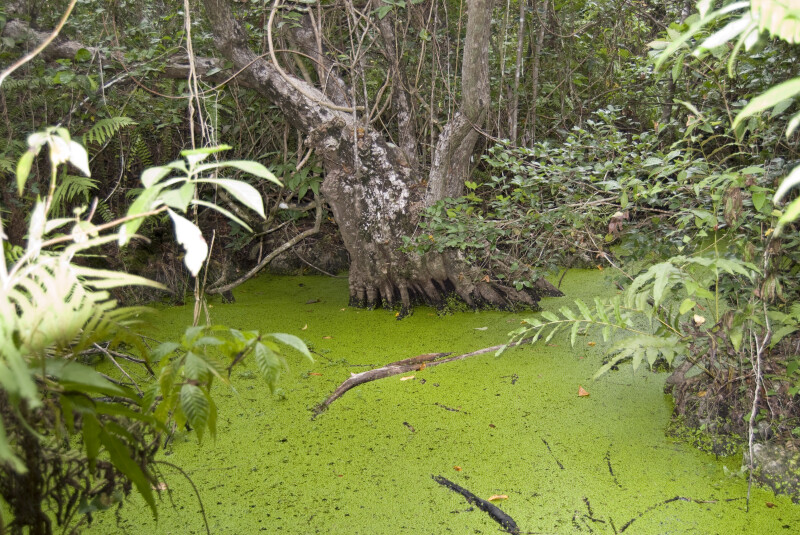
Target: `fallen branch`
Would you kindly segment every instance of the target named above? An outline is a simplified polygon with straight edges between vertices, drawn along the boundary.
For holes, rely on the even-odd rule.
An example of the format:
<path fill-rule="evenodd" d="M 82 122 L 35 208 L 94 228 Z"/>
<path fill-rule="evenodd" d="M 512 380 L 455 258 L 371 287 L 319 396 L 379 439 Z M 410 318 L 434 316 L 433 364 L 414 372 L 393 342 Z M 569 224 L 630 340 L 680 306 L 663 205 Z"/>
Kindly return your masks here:
<path fill-rule="evenodd" d="M 665 500 L 647 508 L 647 509 L 641 512 L 635 517 L 630 520 L 620 528 L 619 532 L 620 534 L 626 531 L 637 519 L 641 518 L 646 514 L 656 509 L 677 501 L 690 502 L 701 504 L 716 503 L 720 501 L 729 502 L 743 499 L 745 498 L 730 498 L 722 500 L 701 500 L 680 496 L 676 496 Z"/>
<path fill-rule="evenodd" d="M 313 410 L 314 415 L 312 419 L 324 411 L 337 399 L 349 390 L 361 384 L 388 377 L 460 360 L 470 357 L 497 351 L 504 348 L 518 346 L 530 342 L 532 338 L 528 338 L 513 343 L 494 346 L 478 350 L 468 353 L 448 358 L 444 358 L 452 353 L 433 353 L 420 355 L 388 364 L 384 366 L 355 374 L 353 374 L 346 380 L 324 401 L 316 406 Z"/>
<path fill-rule="evenodd" d="M 279 247 L 275 249 L 265 257 L 254 267 L 246 273 L 234 281 L 225 283 L 220 285 L 213 285 L 205 291 L 209 294 L 220 294 L 230 291 L 241 284 L 253 277 L 263 268 L 277 256 L 287 250 L 293 247 L 298 243 L 307 237 L 316 234 L 320 231 L 322 220 L 322 201 L 315 194 L 316 211 L 314 227 L 298 234 Z"/>
<path fill-rule="evenodd" d="M 431 476 L 436 482 L 464 496 L 468 502 L 476 506 L 480 509 L 488 513 L 491 518 L 497 522 L 504 528 L 506 532 L 513 534 L 520 534 L 519 528 L 513 518 L 491 503 L 478 497 L 471 492 L 441 476 Z"/>

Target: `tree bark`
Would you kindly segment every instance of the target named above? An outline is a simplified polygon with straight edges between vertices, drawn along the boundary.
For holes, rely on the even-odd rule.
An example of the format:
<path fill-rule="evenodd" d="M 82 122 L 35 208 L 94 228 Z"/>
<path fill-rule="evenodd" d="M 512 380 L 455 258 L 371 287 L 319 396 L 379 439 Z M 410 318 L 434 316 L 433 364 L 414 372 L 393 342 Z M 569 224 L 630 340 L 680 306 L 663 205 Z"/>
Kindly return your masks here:
<path fill-rule="evenodd" d="M 541 10 L 537 5 L 537 0 L 533 0 L 532 10 L 537 16 L 539 24 L 536 42 L 532 61 L 531 74 L 531 118 L 528 124 L 528 141 L 532 142 L 536 142 L 537 110 L 537 103 L 539 92 L 539 70 L 541 58 L 541 51 L 543 47 L 545 27 L 544 26 L 547 17 L 548 5 L 548 0 L 544 0 L 544 4 Z"/>
<path fill-rule="evenodd" d="M 467 19 L 463 61 L 462 66 L 462 95 L 460 109 L 445 127 L 438 140 L 432 163 L 425 202 L 429 206 L 444 198 L 461 196 L 464 192 L 464 181 L 468 178 L 472 154 L 479 135 L 477 129 L 482 127 L 488 114 L 490 102 L 490 92 L 488 70 L 488 53 L 493 0 L 469 0 L 467 4 Z"/>
<path fill-rule="evenodd" d="M 524 64 L 523 57 L 523 49 L 525 30 L 525 9 L 527 4 L 527 0 L 519 0 L 519 12 L 518 23 L 517 46 L 515 68 L 515 73 L 513 89 L 512 101 L 510 109 L 510 118 L 509 137 L 513 146 L 517 146 L 518 126 L 518 119 L 519 111 L 518 109 L 520 80 Z"/>

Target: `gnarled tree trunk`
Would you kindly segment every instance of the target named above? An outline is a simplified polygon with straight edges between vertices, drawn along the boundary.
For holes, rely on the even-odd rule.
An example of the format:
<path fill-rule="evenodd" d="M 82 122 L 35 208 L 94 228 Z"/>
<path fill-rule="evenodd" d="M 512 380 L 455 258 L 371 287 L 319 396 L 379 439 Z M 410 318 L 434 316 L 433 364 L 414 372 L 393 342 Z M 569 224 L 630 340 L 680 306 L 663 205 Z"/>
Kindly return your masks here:
<path fill-rule="evenodd" d="M 429 176 L 422 176 L 415 161 L 409 161 L 407 139 L 404 150 L 393 144 L 355 112 L 341 105 L 343 98 L 326 94 L 302 80 L 285 73 L 277 66 L 257 56 L 247 45 L 247 35 L 232 13 L 228 0 L 204 0 L 219 50 L 243 72 L 247 85 L 253 87 L 281 109 L 294 126 L 307 134 L 307 144 L 313 147 L 323 164 L 326 174 L 321 190 L 331 208 L 351 258 L 349 281 L 351 304 L 359 306 L 393 305 L 400 302 L 405 314 L 416 300 L 439 305 L 448 293 L 457 293 L 467 304 L 507 307 L 515 303 L 535 305 L 540 294 L 559 295 L 558 291 L 543 281 L 533 290 L 517 291 L 513 288 L 479 280 L 477 269 L 466 264 L 456 250 L 422 256 L 401 250 L 402 237 L 413 234 L 423 209 L 444 198 L 461 195 L 469 171 L 470 161 L 480 128 L 485 120 L 489 102 L 488 45 L 493 0 L 469 0 L 461 83 L 462 95 L 460 110 L 440 134 Z M 408 113 L 409 98 L 392 99 L 396 113 Z M 390 28 L 383 27 L 384 39 L 391 38 Z M 303 39 L 303 32 L 294 32 L 294 40 Z"/>

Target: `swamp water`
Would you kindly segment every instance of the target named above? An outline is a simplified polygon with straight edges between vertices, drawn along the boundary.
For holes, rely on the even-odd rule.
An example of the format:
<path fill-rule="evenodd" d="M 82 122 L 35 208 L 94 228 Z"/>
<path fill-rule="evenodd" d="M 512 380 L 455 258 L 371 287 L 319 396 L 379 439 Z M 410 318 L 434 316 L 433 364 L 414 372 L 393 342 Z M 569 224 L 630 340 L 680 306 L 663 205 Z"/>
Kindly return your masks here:
<path fill-rule="evenodd" d="M 509 496 L 496 504 L 515 520 L 523 534 L 772 534 L 800 532 L 800 506 L 754 486 L 749 513 L 745 512 L 746 479 L 725 474 L 739 471 L 740 455 L 721 460 L 664 437 L 672 406 L 662 387 L 666 376 L 625 366 L 595 381 L 590 380 L 602 363 L 601 339 L 581 338 L 573 349 L 564 334 L 545 344 L 512 349 L 497 359 L 491 353 L 415 372 L 409 381 L 396 376 L 358 386 L 333 403 L 327 411 L 312 421 L 310 409 L 325 399 L 350 374 L 420 354 L 438 352 L 459 354 L 506 342 L 507 334 L 533 313 L 462 312 L 440 317 L 428 308 L 417 308 L 413 316 L 397 322 L 394 311 L 347 308 L 347 280 L 316 277 L 262 277 L 239 288 L 233 306 L 212 302 L 212 321 L 237 328 L 297 334 L 319 354 L 313 364 L 296 354 L 287 355 L 290 369 L 279 381 L 284 395 L 271 395 L 250 361 L 233 370 L 232 389 L 221 384 L 215 390 L 219 408 L 218 435 L 198 446 L 193 435 L 177 433 L 162 458 L 183 468 L 199 490 L 212 534 L 288 533 L 365 534 L 499 533 L 501 526 L 458 494 L 438 484 L 431 476 L 443 476 L 484 499 L 496 494 Z M 174 534 L 205 533 L 199 503 L 190 485 L 177 471 L 165 466 L 162 470 L 173 497 L 161 491 L 162 506 L 157 524 L 140 498 L 134 496 L 119 513 L 119 526 L 112 511 L 98 517 L 88 533 Z M 567 298 L 543 299 L 542 306 L 553 311 L 579 297 L 588 302 L 614 291 L 599 272 L 569 271 L 562 285 Z M 191 306 L 163 310 L 156 319 L 152 336 L 176 339 L 191 320 Z M 579 385 L 591 394 L 578 398 Z"/>

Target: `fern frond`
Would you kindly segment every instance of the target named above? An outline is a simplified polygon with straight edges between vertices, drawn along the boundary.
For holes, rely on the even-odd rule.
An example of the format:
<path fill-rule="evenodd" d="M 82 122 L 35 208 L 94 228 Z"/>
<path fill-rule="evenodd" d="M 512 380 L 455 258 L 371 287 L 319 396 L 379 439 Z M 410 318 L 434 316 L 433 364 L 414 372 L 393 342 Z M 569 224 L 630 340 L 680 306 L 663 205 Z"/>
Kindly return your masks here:
<path fill-rule="evenodd" d="M 677 355 L 686 353 L 686 345 L 675 335 L 657 335 L 641 334 L 623 339 L 610 348 L 608 353 L 614 356 L 598 370 L 594 377 L 596 379 L 627 358 L 631 358 L 633 369 L 636 370 L 645 358 L 651 368 L 659 357 L 663 357 L 670 366 Z"/>
<path fill-rule="evenodd" d="M 91 191 L 98 189 L 98 181 L 88 177 L 65 174 L 56 188 L 54 192 L 52 203 L 55 213 L 64 214 L 60 209 L 74 202 L 81 202 L 88 203 L 91 196 Z"/>
<path fill-rule="evenodd" d="M 5 157 L 0 155 L 0 172 L 11 173 L 15 173 L 15 162 L 10 158 Z"/>
<path fill-rule="evenodd" d="M 111 210 L 107 202 L 101 200 L 98 203 L 96 210 L 96 212 L 104 222 L 108 223 L 116 218 L 116 216 Z"/>
<path fill-rule="evenodd" d="M 53 77 L 42 76 L 40 77 L 7 78 L 3 83 L 3 90 L 9 93 L 20 90 L 23 91 L 29 91 L 33 94 L 38 93 L 41 89 L 49 88 L 54 86 Z"/>
<path fill-rule="evenodd" d="M 82 137 L 82 144 L 86 146 L 93 143 L 102 145 L 116 134 L 120 130 L 125 127 L 138 124 L 130 118 L 122 116 L 98 120 Z"/>
<path fill-rule="evenodd" d="M 144 168 L 153 166 L 152 154 L 147 143 L 140 133 L 137 132 L 133 140 L 131 148 L 131 155 L 130 159 L 131 163 L 138 161 L 139 164 Z"/>

